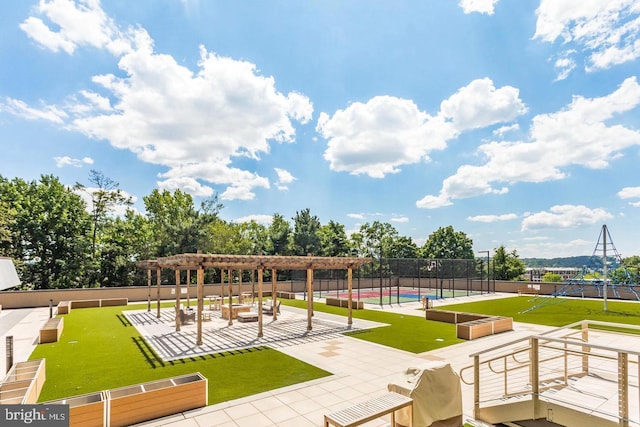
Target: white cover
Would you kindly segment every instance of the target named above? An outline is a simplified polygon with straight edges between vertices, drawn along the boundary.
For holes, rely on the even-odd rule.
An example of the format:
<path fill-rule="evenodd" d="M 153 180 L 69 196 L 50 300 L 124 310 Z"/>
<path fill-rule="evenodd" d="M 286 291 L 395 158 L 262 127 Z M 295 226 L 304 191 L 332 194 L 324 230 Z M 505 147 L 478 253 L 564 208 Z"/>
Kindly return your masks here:
<path fill-rule="evenodd" d="M 11 259 L 4 257 L 0 257 L 0 290 L 4 290 L 10 288 L 20 285 L 20 281 L 17 274 L 15 267 Z"/>
<path fill-rule="evenodd" d="M 427 427 L 438 421 L 462 415 L 462 397 L 460 379 L 449 363 L 441 362 L 433 362 L 426 365 L 409 368 L 393 382 L 388 385 L 388 390 L 413 398 L 413 427 Z M 402 410 L 397 412 L 396 421 L 403 425 L 409 425 L 409 411 Z"/>

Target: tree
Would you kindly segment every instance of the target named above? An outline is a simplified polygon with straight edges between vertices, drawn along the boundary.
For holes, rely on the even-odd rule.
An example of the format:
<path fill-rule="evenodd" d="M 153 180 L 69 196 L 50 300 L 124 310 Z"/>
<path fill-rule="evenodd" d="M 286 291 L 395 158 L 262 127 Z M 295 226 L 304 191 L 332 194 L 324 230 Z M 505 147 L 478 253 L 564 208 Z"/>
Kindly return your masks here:
<path fill-rule="evenodd" d="M 273 215 L 271 223 L 267 231 L 269 240 L 268 253 L 272 255 L 287 255 L 291 254 L 291 244 L 292 232 L 290 224 L 286 221 L 282 215 L 277 213 Z"/>
<path fill-rule="evenodd" d="M 295 255 L 303 256 L 309 254 L 319 254 L 321 250 L 320 243 L 320 238 L 318 233 L 321 226 L 320 222 L 317 216 L 311 216 L 309 207 L 300 212 L 296 212 L 296 216 L 294 218 L 294 223 L 293 246 Z"/>
<path fill-rule="evenodd" d="M 432 259 L 474 259 L 473 248 L 473 241 L 463 232 L 456 232 L 452 226 L 448 226 L 439 228 L 429 236 L 425 243 L 419 251 L 419 256 L 423 258 Z"/>
<path fill-rule="evenodd" d="M 329 256 L 333 257 L 340 256 L 347 256 L 349 253 L 349 245 L 345 230 L 344 229 L 344 225 L 338 223 L 330 220 L 328 224 L 321 226 L 319 232 L 320 238 L 321 252 L 322 256 Z"/>
<path fill-rule="evenodd" d="M 556 273 L 546 272 L 543 276 L 541 280 L 543 281 L 541 282 L 546 282 L 553 283 L 562 282 L 563 280 L 561 275 Z"/>
<path fill-rule="evenodd" d="M 89 175 L 89 182 L 95 186 L 87 188 L 83 184 L 77 183 L 74 187 L 75 190 L 84 192 L 90 197 L 91 203 L 89 207 L 92 219 L 92 235 L 91 252 L 93 257 L 96 258 L 96 246 L 99 230 L 104 224 L 108 216 L 113 213 L 116 206 L 130 206 L 132 203 L 131 198 L 126 196 L 119 188 L 119 184 L 106 176 L 102 173 L 92 169 Z"/>
<path fill-rule="evenodd" d="M 6 254 L 8 246 L 10 246 L 12 239 L 12 235 L 11 228 L 15 218 L 16 211 L 8 202 L 0 200 L 0 255 Z"/>
<path fill-rule="evenodd" d="M 410 237 L 400 236 L 391 241 L 388 248 L 386 253 L 388 258 L 417 258 L 418 249 L 416 244 L 412 240 Z"/>
<path fill-rule="evenodd" d="M 85 278 L 85 268 L 88 259 L 87 255 L 90 249 L 89 232 L 91 226 L 85 203 L 81 198 L 52 175 L 42 175 L 39 181 L 26 182 L 17 178 L 10 182 L 2 180 L 2 201 L 10 204 L 15 210 L 14 220 L 10 227 L 13 242 L 7 251 L 9 256 L 17 260 L 23 282 L 37 289 L 80 287 L 87 285 Z"/>
<path fill-rule="evenodd" d="M 211 237 L 209 233 L 210 226 L 217 221 L 219 211 L 222 205 L 217 202 L 217 196 L 201 204 L 201 211 L 196 210 L 191 195 L 180 190 L 176 190 L 172 193 L 167 190 L 160 191 L 155 188 L 151 194 L 143 198 L 148 219 L 152 225 L 154 234 L 156 238 L 156 256 L 160 257 L 184 253 L 193 253 L 205 246 Z"/>
<path fill-rule="evenodd" d="M 526 269 L 524 262 L 520 260 L 516 250 L 512 250 L 509 254 L 503 244 L 494 250 L 493 261 L 493 268 L 494 278 L 498 280 L 513 280 L 525 273 Z"/>

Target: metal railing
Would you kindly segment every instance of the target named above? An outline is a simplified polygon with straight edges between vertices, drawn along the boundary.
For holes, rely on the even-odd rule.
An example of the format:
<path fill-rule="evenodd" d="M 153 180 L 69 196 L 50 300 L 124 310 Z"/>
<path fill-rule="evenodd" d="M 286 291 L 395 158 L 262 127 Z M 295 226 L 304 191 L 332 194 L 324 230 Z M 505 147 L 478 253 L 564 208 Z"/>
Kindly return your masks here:
<path fill-rule="evenodd" d="M 473 364 L 460 370 L 461 381 L 474 387 L 474 417 L 479 420 L 493 422 L 497 420 L 483 420 L 487 408 L 497 409 L 502 405 L 518 404 L 530 411 L 520 419 L 546 418 L 549 404 L 588 414 L 611 425 L 640 425 L 640 396 L 639 390 L 640 365 L 640 326 L 594 321 L 582 321 L 538 335 L 513 341 L 472 354 Z M 473 377 L 469 379 L 469 371 L 473 371 Z M 633 331 L 632 335 L 621 331 Z"/>

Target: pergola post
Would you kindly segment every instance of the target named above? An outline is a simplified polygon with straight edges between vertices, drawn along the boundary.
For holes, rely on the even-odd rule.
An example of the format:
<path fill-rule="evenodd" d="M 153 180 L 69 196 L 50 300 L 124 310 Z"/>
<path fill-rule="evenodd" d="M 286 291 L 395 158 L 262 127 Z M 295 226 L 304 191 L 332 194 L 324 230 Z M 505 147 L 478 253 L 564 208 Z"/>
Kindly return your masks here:
<path fill-rule="evenodd" d="M 156 271 L 157 291 L 157 318 L 160 319 L 161 315 L 161 302 L 160 304 L 161 298 L 161 268 L 157 266 Z"/>
<path fill-rule="evenodd" d="M 190 273 L 191 269 L 189 267 L 186 271 L 186 280 L 187 298 L 187 307 L 190 307 L 190 288 L 189 290 L 190 284 Z"/>
<path fill-rule="evenodd" d="M 263 337 L 263 307 L 262 303 L 263 293 L 263 266 L 259 266 L 257 271 L 258 281 L 258 338 Z"/>
<path fill-rule="evenodd" d="M 202 265 L 200 265 L 197 270 L 197 340 L 196 345 L 201 347 L 202 343 L 202 320 L 203 310 L 204 300 L 203 302 L 204 294 L 204 269 Z"/>
<path fill-rule="evenodd" d="M 273 317 L 273 321 L 277 320 L 277 270 L 275 269 L 271 269 L 272 285 L 272 299 Z"/>
<path fill-rule="evenodd" d="M 233 305 L 232 296 L 233 298 L 232 292 L 233 294 L 232 283 L 232 277 L 233 271 L 229 268 L 227 268 L 228 280 L 228 284 L 229 284 L 228 288 L 229 304 L 229 319 L 228 324 L 230 327 L 233 323 L 232 316 L 233 310 L 232 312 Z"/>
<path fill-rule="evenodd" d="M 307 271 L 307 293 L 308 297 L 307 304 L 307 330 L 310 331 L 312 330 L 312 324 L 313 302 L 313 275 L 314 269 L 308 266 Z"/>
<path fill-rule="evenodd" d="M 180 270 L 176 267 L 175 272 L 176 292 L 175 311 L 175 315 L 176 331 L 180 331 Z"/>
<path fill-rule="evenodd" d="M 149 267 L 147 270 L 147 274 L 148 294 L 148 312 L 150 312 L 151 306 L 151 289 L 152 275 L 151 270 Z"/>
<path fill-rule="evenodd" d="M 352 315 L 352 268 L 349 267 L 347 271 L 348 296 L 348 327 L 351 328 L 352 322 L 353 324 Z"/>

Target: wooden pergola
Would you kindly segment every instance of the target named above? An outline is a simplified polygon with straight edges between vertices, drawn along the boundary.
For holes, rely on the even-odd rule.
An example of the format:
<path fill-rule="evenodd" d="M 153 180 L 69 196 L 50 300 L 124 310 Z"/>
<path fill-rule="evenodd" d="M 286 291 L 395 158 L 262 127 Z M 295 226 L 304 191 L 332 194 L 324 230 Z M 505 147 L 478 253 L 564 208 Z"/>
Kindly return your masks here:
<path fill-rule="evenodd" d="M 258 287 L 258 301 L 262 302 L 263 292 L 263 274 L 265 269 L 272 271 L 272 297 L 274 305 L 277 303 L 276 276 L 276 270 L 307 270 L 307 330 L 312 331 L 313 297 L 313 278 L 314 270 L 321 269 L 336 269 L 347 270 L 348 300 L 348 325 L 352 326 L 352 292 L 353 270 L 373 261 L 371 258 L 347 257 L 287 256 L 242 255 L 187 253 L 150 260 L 141 261 L 136 264 L 138 268 L 147 270 L 149 292 L 148 301 L 148 310 L 150 311 L 152 271 L 156 270 L 157 288 L 157 317 L 160 318 L 160 273 L 163 268 L 175 270 L 176 284 L 176 331 L 180 330 L 179 312 L 180 308 L 180 271 L 187 270 L 187 286 L 190 281 L 189 275 L 194 269 L 197 273 L 197 311 L 196 315 L 197 329 L 197 340 L 196 345 L 202 345 L 202 316 L 204 304 L 204 270 L 210 268 L 219 269 L 223 272 L 227 270 L 229 303 L 229 324 L 232 325 L 232 284 L 233 270 L 239 270 L 240 284 L 243 270 L 257 271 Z M 258 337 L 263 337 L 262 303 L 258 303 Z M 277 321 L 277 311 L 274 306 L 273 315 L 273 319 Z M 221 274 L 222 280 L 222 292 L 224 295 L 224 274 Z"/>

